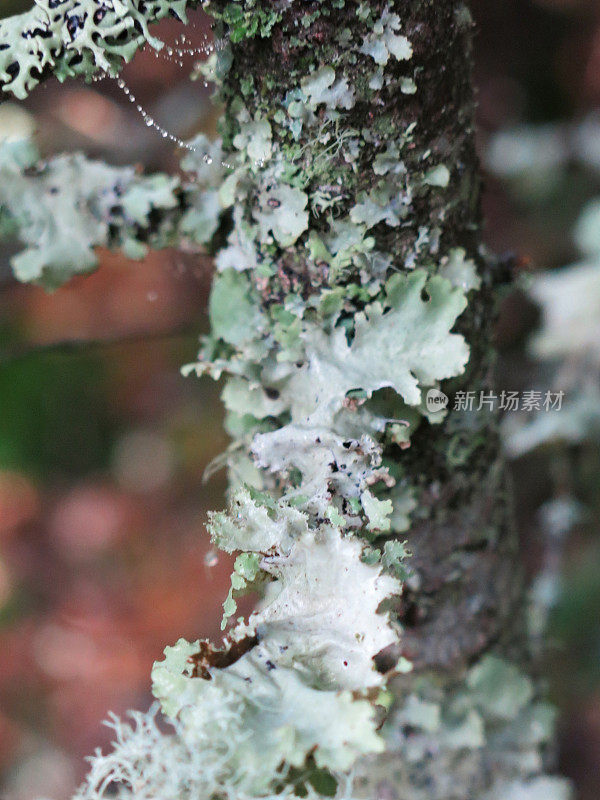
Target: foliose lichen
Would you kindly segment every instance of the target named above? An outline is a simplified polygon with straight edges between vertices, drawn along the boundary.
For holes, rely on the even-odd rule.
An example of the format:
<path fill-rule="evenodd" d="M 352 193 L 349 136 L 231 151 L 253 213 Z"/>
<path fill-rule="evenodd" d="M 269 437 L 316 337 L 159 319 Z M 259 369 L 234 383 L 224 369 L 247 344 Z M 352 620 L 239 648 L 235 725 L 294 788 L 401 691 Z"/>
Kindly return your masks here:
<path fill-rule="evenodd" d="M 0 21 L 0 80 L 3 90 L 20 99 L 25 98 L 47 72 L 53 74 L 60 80 L 77 76 L 89 78 L 100 71 L 114 73 L 124 61 L 129 61 L 142 44 L 148 43 L 157 49 L 163 46 L 150 32 L 148 25 L 170 14 L 185 22 L 187 9 L 199 3 L 189 0 L 101 0 L 36 0 L 30 11 Z"/>

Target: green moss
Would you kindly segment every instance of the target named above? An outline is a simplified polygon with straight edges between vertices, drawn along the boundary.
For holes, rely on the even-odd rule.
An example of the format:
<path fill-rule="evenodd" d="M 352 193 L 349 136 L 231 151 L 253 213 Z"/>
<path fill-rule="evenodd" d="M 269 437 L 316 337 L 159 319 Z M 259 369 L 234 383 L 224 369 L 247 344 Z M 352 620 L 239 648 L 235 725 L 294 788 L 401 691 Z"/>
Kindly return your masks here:
<path fill-rule="evenodd" d="M 232 43 L 238 43 L 246 39 L 257 37 L 265 38 L 269 36 L 273 28 L 281 18 L 282 12 L 271 8 L 268 3 L 261 2 L 261 0 L 236 0 L 227 3 L 222 9 L 215 3 L 210 3 L 208 9 L 213 17 L 220 20 L 225 24 L 228 35 Z"/>

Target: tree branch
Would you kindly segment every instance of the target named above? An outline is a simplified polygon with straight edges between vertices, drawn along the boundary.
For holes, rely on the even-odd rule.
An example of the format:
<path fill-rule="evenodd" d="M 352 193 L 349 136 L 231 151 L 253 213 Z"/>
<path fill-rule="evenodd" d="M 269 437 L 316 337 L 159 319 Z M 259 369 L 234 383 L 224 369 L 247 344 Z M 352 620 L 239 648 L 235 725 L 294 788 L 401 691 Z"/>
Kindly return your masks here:
<path fill-rule="evenodd" d="M 114 347 L 131 346 L 141 344 L 193 337 L 197 337 L 197 328 L 189 325 L 185 325 L 171 330 L 134 333 L 128 335 L 108 337 L 97 339 L 73 339 L 63 340 L 42 344 L 18 344 L 10 348 L 0 349 L 0 367 L 41 355 L 64 355 L 68 356 L 84 354 L 96 350 L 103 350 Z"/>
<path fill-rule="evenodd" d="M 207 243 L 218 228 L 222 211 L 215 193 L 206 191 L 200 178 L 191 183 L 160 173 L 144 176 L 131 167 L 112 167 L 79 154 L 60 155 L 46 161 L 39 161 L 36 149 L 28 139 L 18 139 L 0 144 L 0 236 L 16 236 L 27 247 L 10 260 L 19 281 L 39 284 L 48 289 L 56 289 L 75 275 L 89 272 L 97 266 L 95 247 L 120 248 L 129 258 L 143 258 L 149 250 L 182 245 L 184 240 L 200 245 Z M 202 134 L 195 141 L 196 150 L 183 161 L 199 168 L 211 148 Z"/>

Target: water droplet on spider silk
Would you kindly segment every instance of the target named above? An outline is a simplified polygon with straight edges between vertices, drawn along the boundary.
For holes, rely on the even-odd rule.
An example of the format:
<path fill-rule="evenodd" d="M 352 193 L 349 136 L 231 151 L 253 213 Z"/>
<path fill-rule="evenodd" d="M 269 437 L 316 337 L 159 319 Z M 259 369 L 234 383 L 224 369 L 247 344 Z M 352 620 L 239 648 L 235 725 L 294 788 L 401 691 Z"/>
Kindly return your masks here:
<path fill-rule="evenodd" d="M 171 133 L 156 122 L 153 117 L 149 114 L 137 100 L 133 93 L 121 77 L 116 80 L 118 86 L 127 98 L 135 107 L 138 112 L 141 116 L 146 126 L 150 128 L 154 128 L 162 138 L 167 138 L 182 148 L 192 151 L 197 150 L 194 146 Z"/>
<path fill-rule="evenodd" d="M 203 42 L 197 46 L 190 46 L 185 34 L 181 35 L 174 46 L 169 45 L 159 50 L 152 48 L 153 55 L 158 58 L 162 58 L 183 67 L 183 58 L 189 56 L 208 56 L 216 50 L 222 49 L 224 41 L 220 40 L 211 41 L 207 33 L 202 31 L 201 35 Z M 183 149 L 194 152 L 198 152 L 199 148 L 175 135 L 159 124 L 143 107 L 137 100 L 135 96 L 122 77 L 116 77 L 116 82 L 119 88 L 141 116 L 145 125 L 149 128 L 153 128 L 163 139 L 167 139 Z M 213 164 L 213 159 L 206 154 L 202 154 L 202 159 L 208 165 Z M 222 160 L 221 165 L 227 169 L 233 169 L 232 165 Z M 98 79 L 111 78 L 107 73 L 102 73 Z M 208 88 L 208 82 L 204 80 L 204 86 Z"/>

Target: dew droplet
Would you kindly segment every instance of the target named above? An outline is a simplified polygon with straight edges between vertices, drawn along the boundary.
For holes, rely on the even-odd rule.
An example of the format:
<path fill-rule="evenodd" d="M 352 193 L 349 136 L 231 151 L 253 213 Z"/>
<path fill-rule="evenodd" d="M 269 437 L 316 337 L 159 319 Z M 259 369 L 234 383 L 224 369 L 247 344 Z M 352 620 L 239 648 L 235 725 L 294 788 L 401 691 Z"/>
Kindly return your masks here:
<path fill-rule="evenodd" d="M 198 148 L 170 132 L 157 123 L 144 109 L 137 101 L 135 96 L 122 77 L 116 77 L 116 83 L 130 103 L 134 104 L 137 111 L 148 128 L 154 128 L 163 139 L 167 139 L 183 149 L 193 152 L 197 152 Z M 182 57 L 190 55 L 207 55 L 215 50 L 223 48 L 223 40 L 219 39 L 209 43 L 206 33 L 202 31 L 201 35 L 206 43 L 197 47 L 174 48 L 170 46 L 166 47 L 165 51 L 152 48 L 152 52 L 157 58 L 162 57 L 168 60 L 174 60 L 177 65 L 183 67 L 184 63 Z M 202 154 L 202 159 L 208 165 L 213 164 L 213 159 L 206 154 Z M 234 166 L 222 160 L 221 165 L 226 169 L 233 170 Z M 112 77 L 108 73 L 104 72 L 96 80 Z M 203 84 L 205 88 L 209 88 L 209 82 L 204 79 Z M 187 39 L 182 35 L 180 40 L 183 44 Z M 178 59 L 173 59 L 174 54 L 178 55 Z M 193 24 L 191 28 L 197 28 Z M 201 2 L 202 6 L 205 0 Z"/>

